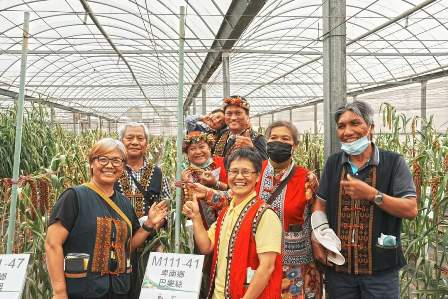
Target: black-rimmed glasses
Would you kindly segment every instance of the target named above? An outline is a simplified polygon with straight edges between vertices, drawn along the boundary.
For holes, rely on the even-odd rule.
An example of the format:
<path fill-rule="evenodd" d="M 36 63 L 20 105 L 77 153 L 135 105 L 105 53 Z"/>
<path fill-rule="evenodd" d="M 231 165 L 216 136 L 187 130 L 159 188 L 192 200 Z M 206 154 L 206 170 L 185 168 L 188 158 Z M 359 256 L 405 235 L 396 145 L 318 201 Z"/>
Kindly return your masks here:
<path fill-rule="evenodd" d="M 113 165 L 111 166 L 118 167 L 123 166 L 124 159 L 114 158 L 109 158 L 105 156 L 97 156 L 93 158 L 96 159 L 100 165 L 105 166 L 109 164 L 109 162 Z"/>

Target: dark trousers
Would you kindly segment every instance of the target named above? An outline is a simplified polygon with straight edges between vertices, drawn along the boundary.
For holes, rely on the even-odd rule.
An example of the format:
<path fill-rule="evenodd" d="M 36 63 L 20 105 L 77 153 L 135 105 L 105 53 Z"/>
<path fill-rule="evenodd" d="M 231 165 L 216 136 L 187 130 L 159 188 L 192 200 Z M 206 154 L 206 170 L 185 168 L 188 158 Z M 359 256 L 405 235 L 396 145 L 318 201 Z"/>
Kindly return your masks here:
<path fill-rule="evenodd" d="M 366 299 L 399 299 L 399 270 L 395 270 L 383 272 L 371 275 L 354 275 L 345 273 L 337 272 L 328 269 L 325 271 L 326 281 L 326 292 L 329 299 L 359 299 L 357 298 Z"/>
<path fill-rule="evenodd" d="M 113 290 L 109 290 L 109 292 L 103 296 L 96 298 L 91 298 L 94 299 L 128 299 L 130 298 L 128 294 L 116 294 L 111 291 Z M 83 297 L 69 297 L 69 299 L 87 299 L 89 298 Z"/>
<path fill-rule="evenodd" d="M 148 260 L 150 252 L 148 252 L 142 257 L 142 252 L 135 251 L 131 258 L 131 262 L 133 270 L 131 277 L 131 287 L 129 299 L 138 299 L 140 295 L 144 274 Z"/>

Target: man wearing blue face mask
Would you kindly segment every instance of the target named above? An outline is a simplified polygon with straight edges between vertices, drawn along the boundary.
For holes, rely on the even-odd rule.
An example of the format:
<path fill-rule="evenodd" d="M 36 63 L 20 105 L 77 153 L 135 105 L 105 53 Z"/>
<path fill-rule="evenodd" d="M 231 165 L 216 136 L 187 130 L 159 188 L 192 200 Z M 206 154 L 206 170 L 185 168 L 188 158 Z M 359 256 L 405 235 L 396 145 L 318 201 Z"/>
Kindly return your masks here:
<path fill-rule="evenodd" d="M 356 101 L 338 108 L 335 114 L 338 138 L 341 142 L 341 151 L 330 156 L 326 162 L 317 192 L 317 199 L 312 210 L 326 212 L 328 219 L 322 219 L 322 225 L 326 225 L 334 231 L 341 241 L 341 252 L 346 262 L 341 265 L 335 265 L 328 261 L 326 251 L 317 240 L 313 240 L 313 252 L 316 259 L 326 266 L 325 273 L 327 281 L 326 290 L 331 298 L 399 298 L 399 269 L 406 264 L 400 242 L 401 218 L 414 218 L 418 213 L 415 188 L 410 171 L 404 160 L 399 154 L 378 148 L 372 141 L 373 129 L 373 110 L 366 102 Z"/>

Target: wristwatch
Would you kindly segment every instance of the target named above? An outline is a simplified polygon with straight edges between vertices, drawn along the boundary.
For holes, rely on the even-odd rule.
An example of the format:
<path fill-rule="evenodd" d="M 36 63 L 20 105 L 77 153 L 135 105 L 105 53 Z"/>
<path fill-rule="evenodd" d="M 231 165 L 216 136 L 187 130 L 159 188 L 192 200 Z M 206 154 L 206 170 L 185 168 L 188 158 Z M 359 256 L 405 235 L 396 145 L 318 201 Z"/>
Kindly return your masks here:
<path fill-rule="evenodd" d="M 379 206 L 383 203 L 384 195 L 382 192 L 378 191 L 377 192 L 376 196 L 375 194 L 374 200 L 373 200 L 375 204 Z"/>
<path fill-rule="evenodd" d="M 144 222 L 141 226 L 144 230 L 150 233 L 154 231 L 154 228 L 147 226 Z"/>

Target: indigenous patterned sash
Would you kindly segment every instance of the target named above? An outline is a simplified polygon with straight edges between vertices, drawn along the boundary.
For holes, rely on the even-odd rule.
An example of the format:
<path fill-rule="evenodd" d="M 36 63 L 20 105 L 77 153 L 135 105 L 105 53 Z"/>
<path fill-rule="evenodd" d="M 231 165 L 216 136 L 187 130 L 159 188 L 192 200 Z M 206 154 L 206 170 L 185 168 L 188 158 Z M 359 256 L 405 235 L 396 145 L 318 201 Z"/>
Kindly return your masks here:
<path fill-rule="evenodd" d="M 299 265 L 311 263 L 313 261 L 313 257 L 311 243 L 311 231 L 310 227 L 311 211 L 309 205 L 305 202 L 304 221 L 301 231 L 293 232 L 284 232 L 283 235 L 282 245 L 283 265 Z M 268 163 L 262 175 L 260 193 L 260 198 L 267 201 L 271 195 L 281 182 L 282 180 L 274 180 L 274 169 L 271 164 Z M 272 202 L 271 206 L 279 217 L 282 223 L 282 227 L 284 227 L 284 204 L 288 185 L 287 185 Z M 282 178 L 283 179 L 288 175 L 291 170 L 292 165 L 283 175 Z M 305 183 L 306 186 L 310 186 L 310 184 Z M 307 176 L 307 182 L 310 177 Z M 307 189 L 305 194 L 309 193 Z"/>
<path fill-rule="evenodd" d="M 336 266 L 336 271 L 354 274 L 372 274 L 372 269 L 373 265 L 372 260 L 372 240 L 374 217 L 374 206 L 370 201 L 364 200 L 352 200 L 348 195 L 344 194 L 342 187 L 340 186 L 338 202 L 339 203 L 337 221 L 337 234 L 341 240 L 342 254 L 346 259 L 346 263 L 341 266 Z M 376 166 L 372 166 L 369 174 L 364 182 L 376 188 L 376 180 L 377 170 Z M 341 179 L 347 179 L 347 172 L 345 167 L 342 167 Z"/>
<path fill-rule="evenodd" d="M 133 191 L 131 187 L 131 182 L 132 178 L 129 177 L 126 171 L 123 171 L 122 175 L 120 176 L 119 181 L 123 191 L 123 193 L 131 202 L 135 210 L 137 217 L 139 218 L 145 215 L 144 210 L 144 195 L 136 187 Z M 146 190 L 150 184 L 154 170 L 153 165 L 147 164 L 146 168 L 139 182 L 142 187 Z"/>

